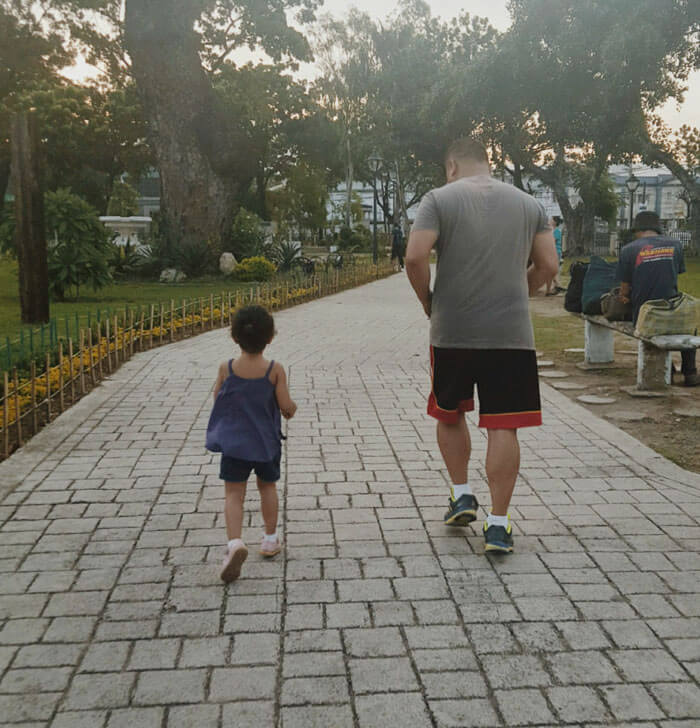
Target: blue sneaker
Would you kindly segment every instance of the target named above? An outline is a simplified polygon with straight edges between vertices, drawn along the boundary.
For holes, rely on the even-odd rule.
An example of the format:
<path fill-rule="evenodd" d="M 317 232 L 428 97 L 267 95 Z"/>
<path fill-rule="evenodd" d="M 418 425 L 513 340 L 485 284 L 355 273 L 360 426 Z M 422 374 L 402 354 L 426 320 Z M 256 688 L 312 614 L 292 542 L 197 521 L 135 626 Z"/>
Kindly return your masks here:
<path fill-rule="evenodd" d="M 507 527 L 493 525 L 489 526 L 484 522 L 485 552 L 510 553 L 513 551 L 513 544 L 512 527 L 510 522 Z"/>
<path fill-rule="evenodd" d="M 450 499 L 449 504 L 449 508 L 444 517 L 444 521 L 445 525 L 452 526 L 463 527 L 476 520 L 479 505 L 475 496 L 471 495 L 462 495 L 456 500 Z"/>

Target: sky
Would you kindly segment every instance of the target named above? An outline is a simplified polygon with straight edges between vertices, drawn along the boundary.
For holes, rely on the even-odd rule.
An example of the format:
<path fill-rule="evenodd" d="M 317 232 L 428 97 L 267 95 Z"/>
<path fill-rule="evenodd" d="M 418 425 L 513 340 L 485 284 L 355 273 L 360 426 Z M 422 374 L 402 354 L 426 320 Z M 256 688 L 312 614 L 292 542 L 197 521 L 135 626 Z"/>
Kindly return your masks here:
<path fill-rule="evenodd" d="M 454 17 L 463 11 L 486 18 L 500 31 L 508 28 L 510 20 L 507 8 L 507 0 L 427 0 L 434 14 L 446 19 Z M 661 115 L 672 129 L 677 129 L 684 124 L 700 126 L 700 69 L 688 79 L 688 90 L 683 104 L 679 105 L 676 101 L 668 102 L 661 110 Z M 352 6 L 369 13 L 372 17 L 382 19 L 396 10 L 396 0 L 354 0 L 350 3 L 345 0 L 325 0 L 320 12 L 342 18 Z M 65 71 L 66 76 L 78 81 L 84 80 L 91 72 L 83 63 Z M 236 62 L 253 60 L 255 56 L 246 51 L 240 56 L 236 54 Z"/>

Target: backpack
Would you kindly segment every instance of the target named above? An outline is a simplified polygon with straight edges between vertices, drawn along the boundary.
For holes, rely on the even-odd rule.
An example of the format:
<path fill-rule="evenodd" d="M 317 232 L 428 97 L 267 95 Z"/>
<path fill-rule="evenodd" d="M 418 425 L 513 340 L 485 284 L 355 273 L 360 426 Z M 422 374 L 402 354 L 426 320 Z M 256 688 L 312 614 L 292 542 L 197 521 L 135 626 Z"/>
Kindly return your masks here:
<path fill-rule="evenodd" d="M 582 304 L 582 313 L 589 315 L 602 315 L 601 300 L 602 296 L 610 291 L 616 285 L 616 263 L 609 263 L 599 256 L 592 256 L 583 281 Z"/>
<path fill-rule="evenodd" d="M 584 278 L 589 264 L 581 261 L 576 261 L 571 265 L 570 272 L 570 282 L 566 292 L 564 304 L 565 310 L 574 313 L 582 313 L 582 298 Z"/>

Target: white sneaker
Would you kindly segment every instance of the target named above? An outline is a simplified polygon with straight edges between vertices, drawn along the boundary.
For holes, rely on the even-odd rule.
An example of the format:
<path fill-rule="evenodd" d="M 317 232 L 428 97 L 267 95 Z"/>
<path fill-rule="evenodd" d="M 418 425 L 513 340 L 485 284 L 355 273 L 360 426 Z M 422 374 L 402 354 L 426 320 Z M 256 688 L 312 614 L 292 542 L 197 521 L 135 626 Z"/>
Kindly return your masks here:
<path fill-rule="evenodd" d="M 220 576 L 222 580 L 227 583 L 232 582 L 240 576 L 241 568 L 248 555 L 248 550 L 242 539 L 235 539 L 230 542 L 228 546 L 226 555 L 223 562 L 222 570 Z"/>

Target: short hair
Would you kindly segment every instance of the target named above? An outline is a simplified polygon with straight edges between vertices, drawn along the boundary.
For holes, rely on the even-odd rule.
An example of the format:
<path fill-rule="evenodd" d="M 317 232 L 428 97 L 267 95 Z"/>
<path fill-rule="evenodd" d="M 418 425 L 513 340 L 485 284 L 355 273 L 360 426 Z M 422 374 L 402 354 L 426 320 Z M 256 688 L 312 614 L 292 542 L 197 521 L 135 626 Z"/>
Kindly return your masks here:
<path fill-rule="evenodd" d="M 450 159 L 464 161 L 470 161 L 489 164 L 488 154 L 485 145 L 478 140 L 472 137 L 463 137 L 452 142 L 446 150 L 445 159 L 445 163 Z"/>
<path fill-rule="evenodd" d="M 252 354 L 258 354 L 263 352 L 267 345 L 271 342 L 275 332 L 273 316 L 263 307 L 256 305 L 242 307 L 235 315 L 231 327 L 231 336 L 244 352 Z"/>
<path fill-rule="evenodd" d="M 631 229 L 636 232 L 641 232 L 651 230 L 656 231 L 659 235 L 663 234 L 660 218 L 658 214 L 652 211 L 641 211 L 636 215 Z"/>

